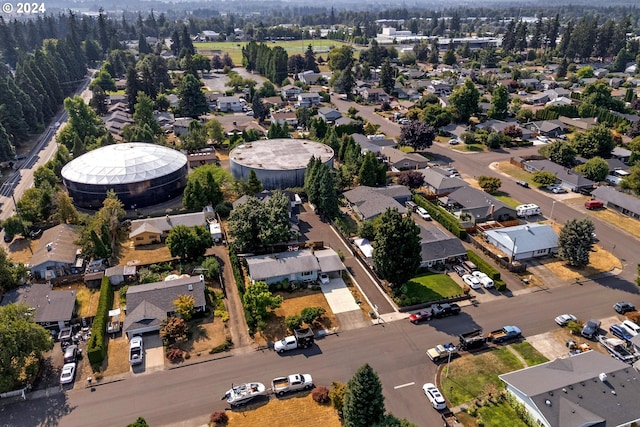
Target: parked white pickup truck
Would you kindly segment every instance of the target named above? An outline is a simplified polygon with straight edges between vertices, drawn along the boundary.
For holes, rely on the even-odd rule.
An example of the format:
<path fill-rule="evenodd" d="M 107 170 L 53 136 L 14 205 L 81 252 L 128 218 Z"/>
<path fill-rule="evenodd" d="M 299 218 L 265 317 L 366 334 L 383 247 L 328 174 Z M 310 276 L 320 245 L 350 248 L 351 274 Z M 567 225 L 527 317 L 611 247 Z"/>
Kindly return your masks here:
<path fill-rule="evenodd" d="M 144 355 L 143 342 L 142 337 L 138 336 L 134 336 L 130 342 L 130 352 L 129 361 L 132 366 L 135 365 L 142 364 Z"/>
<path fill-rule="evenodd" d="M 307 374 L 294 374 L 284 377 L 279 377 L 272 380 L 272 390 L 275 394 L 280 396 L 287 392 L 303 390 L 308 390 L 314 387 L 313 381 L 311 375 Z"/>

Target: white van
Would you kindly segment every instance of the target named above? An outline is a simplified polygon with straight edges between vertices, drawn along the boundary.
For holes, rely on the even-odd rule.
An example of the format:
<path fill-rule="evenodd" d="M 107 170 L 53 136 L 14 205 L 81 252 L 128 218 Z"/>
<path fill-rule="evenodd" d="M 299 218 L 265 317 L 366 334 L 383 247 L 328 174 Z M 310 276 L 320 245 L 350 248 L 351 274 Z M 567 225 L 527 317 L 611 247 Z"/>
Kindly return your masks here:
<path fill-rule="evenodd" d="M 417 207 L 416 211 L 420 217 L 428 221 L 429 221 L 432 219 L 428 212 L 423 208 L 421 207 Z"/>

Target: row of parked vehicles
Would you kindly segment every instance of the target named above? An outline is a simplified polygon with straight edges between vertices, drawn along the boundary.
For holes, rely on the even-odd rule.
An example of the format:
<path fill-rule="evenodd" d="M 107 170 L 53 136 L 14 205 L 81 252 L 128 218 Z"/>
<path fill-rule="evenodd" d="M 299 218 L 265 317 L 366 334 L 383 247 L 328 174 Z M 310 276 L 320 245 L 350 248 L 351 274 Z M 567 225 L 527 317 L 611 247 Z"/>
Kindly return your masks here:
<path fill-rule="evenodd" d="M 464 283 L 472 289 L 476 290 L 482 287 L 489 289 L 495 287 L 494 281 L 485 273 L 479 270 L 477 266 L 472 262 L 467 260 L 460 263 L 452 265 L 452 269 L 461 277 Z"/>
<path fill-rule="evenodd" d="M 287 376 L 274 378 L 271 383 L 271 387 L 269 390 L 263 383 L 257 382 L 252 382 L 240 384 L 229 389 L 221 399 L 227 401 L 232 407 L 242 405 L 248 403 L 257 397 L 266 395 L 271 392 L 279 396 L 283 396 L 287 393 L 313 389 L 314 385 L 313 380 L 310 374 L 292 374 Z"/>

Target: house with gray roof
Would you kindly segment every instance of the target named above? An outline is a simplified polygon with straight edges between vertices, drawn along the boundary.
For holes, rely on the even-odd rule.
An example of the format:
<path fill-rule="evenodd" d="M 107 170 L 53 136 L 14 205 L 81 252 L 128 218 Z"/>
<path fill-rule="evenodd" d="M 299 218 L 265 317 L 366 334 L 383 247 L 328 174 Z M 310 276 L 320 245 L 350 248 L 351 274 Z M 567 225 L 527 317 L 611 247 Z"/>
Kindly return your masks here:
<path fill-rule="evenodd" d="M 542 121 L 536 121 L 528 123 L 525 126 L 526 128 L 535 133 L 551 138 L 557 138 L 565 133 L 565 125 L 557 120 L 544 120 Z"/>
<path fill-rule="evenodd" d="M 450 260 L 466 255 L 466 250 L 459 238 L 449 234 L 441 229 L 435 224 L 420 224 L 421 254 L 421 267 L 431 267 L 439 263 L 444 263 Z"/>
<path fill-rule="evenodd" d="M 618 146 L 615 146 L 611 153 L 611 157 L 617 159 L 626 164 L 628 164 L 632 151 L 626 148 Z"/>
<path fill-rule="evenodd" d="M 81 247 L 73 242 L 79 239 L 80 235 L 71 225 L 65 224 L 61 224 L 44 231 L 38 243 L 38 245 L 29 262 L 32 277 L 36 280 L 47 280 L 81 272 L 84 267 L 84 260 L 79 256 Z"/>
<path fill-rule="evenodd" d="M 392 147 L 382 147 L 380 152 L 388 161 L 388 163 L 392 170 L 396 171 L 425 168 L 428 164 L 428 159 L 425 157 L 417 153 L 405 153 L 402 151 Z"/>
<path fill-rule="evenodd" d="M 292 101 L 296 100 L 298 95 L 303 92 L 301 88 L 290 84 L 283 87 L 282 86 L 281 93 L 282 97 L 290 101 Z"/>
<path fill-rule="evenodd" d="M 396 143 L 393 139 L 383 138 L 384 139 L 375 138 L 371 135 L 367 136 L 359 133 L 355 133 L 351 135 L 356 143 L 360 146 L 362 153 L 370 151 L 378 155 L 383 147 L 395 147 Z"/>
<path fill-rule="evenodd" d="M 297 99 L 296 107 L 305 107 L 309 108 L 315 105 L 319 105 L 322 99 L 319 94 L 320 93 L 314 92 L 309 92 L 307 93 L 302 93 L 298 94 Z"/>
<path fill-rule="evenodd" d="M 593 426 L 597 427 L 616 426 L 632 426 L 640 421 L 640 406 L 637 401 L 640 394 L 640 376 L 634 368 L 625 363 L 596 351 L 589 351 L 573 356 L 556 360 L 498 376 L 505 383 L 507 392 L 523 405 L 528 414 L 533 418 L 534 424 L 546 427 L 564 427 Z"/>
<path fill-rule="evenodd" d="M 362 220 L 367 220 L 372 219 L 383 213 L 389 208 L 396 209 L 402 214 L 406 213 L 405 202 L 411 199 L 411 192 L 407 187 L 398 185 L 394 185 L 386 187 L 376 187 L 360 186 L 348 191 L 343 194 L 349 205 L 356 215 Z"/>
<path fill-rule="evenodd" d="M 462 187 L 470 185 L 466 182 L 458 177 L 452 176 L 444 170 L 440 168 L 435 167 L 433 168 L 428 168 L 417 170 L 424 176 L 424 186 L 430 190 L 434 194 L 438 196 L 444 196 Z"/>
<path fill-rule="evenodd" d="M 578 191 L 582 189 L 590 189 L 594 187 L 595 182 L 587 178 L 582 174 L 546 159 L 541 160 L 527 160 L 523 165 L 525 170 L 532 173 L 543 170 L 553 173 L 560 182 L 563 187 L 573 191 Z"/>
<path fill-rule="evenodd" d="M 242 111 L 243 105 L 238 97 L 234 96 L 222 96 L 217 99 L 217 106 L 219 111 L 224 112 L 238 112 Z"/>
<path fill-rule="evenodd" d="M 491 229 L 484 232 L 487 242 L 499 249 L 513 261 L 542 257 L 557 253 L 558 249 L 558 237 L 553 228 L 546 224 L 532 223 L 517 226 Z"/>
<path fill-rule="evenodd" d="M 34 322 L 48 329 L 61 329 L 69 325 L 74 313 L 76 297 L 74 290 L 63 290 L 53 289 L 49 284 L 38 284 L 34 283 L 25 285 L 7 292 L 2 299 L 2 305 L 15 304 L 25 304 L 32 309 L 33 317 Z"/>
<path fill-rule="evenodd" d="M 332 249 L 325 249 L 317 251 L 313 251 L 309 249 L 254 256 L 245 258 L 248 268 L 250 277 L 253 283 L 260 281 L 265 282 L 269 285 L 287 280 L 290 282 L 315 282 L 318 278 L 319 273 L 323 272 L 328 273 L 335 272 L 339 272 L 345 269 L 344 265 L 340 259 L 338 254 Z"/>
<path fill-rule="evenodd" d="M 604 205 L 608 208 L 615 210 L 623 214 L 636 219 L 640 219 L 640 199 L 629 194 L 620 192 L 614 188 L 609 186 L 600 186 L 591 193 L 593 197 L 604 202 Z"/>
<path fill-rule="evenodd" d="M 449 194 L 446 198 L 448 206 L 452 209 L 457 211 L 456 215 L 460 217 L 463 221 L 475 224 L 493 220 L 498 221 L 504 221 L 517 218 L 515 209 L 509 206 L 487 193 L 481 190 L 467 186 L 460 188 Z"/>
<path fill-rule="evenodd" d="M 123 327 L 123 331 L 130 337 L 145 333 L 159 331 L 161 323 L 170 315 L 175 313 L 174 301 L 181 295 L 188 295 L 194 298 L 194 311 L 199 312 L 204 311 L 206 305 L 204 276 L 198 275 L 133 286 L 128 287 L 126 298 L 126 315 Z"/>
<path fill-rule="evenodd" d="M 318 114 L 320 118 L 321 118 L 325 121 L 331 123 L 338 119 L 342 117 L 342 114 L 337 110 L 333 108 L 329 107 L 323 107 L 318 110 Z"/>

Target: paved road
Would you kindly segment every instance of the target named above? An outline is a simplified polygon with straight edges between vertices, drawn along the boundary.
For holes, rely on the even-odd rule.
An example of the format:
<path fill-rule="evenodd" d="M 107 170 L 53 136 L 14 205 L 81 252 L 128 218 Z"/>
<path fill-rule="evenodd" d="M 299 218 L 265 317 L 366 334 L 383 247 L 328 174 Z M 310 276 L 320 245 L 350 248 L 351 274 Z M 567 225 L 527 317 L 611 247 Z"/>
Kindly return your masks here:
<path fill-rule="evenodd" d="M 318 384 L 329 385 L 333 380 L 346 381 L 358 367 L 367 361 L 379 373 L 384 389 L 386 409 L 421 426 L 434 427 L 441 425 L 434 411 L 428 407 L 420 388 L 424 382 L 433 381 L 436 368 L 424 355 L 426 348 L 448 340 L 455 340 L 456 335 L 479 325 L 486 330 L 496 329 L 505 324 L 517 324 L 529 336 L 544 332 L 555 326 L 553 319 L 558 313 L 571 312 L 582 318 L 613 316 L 612 305 L 615 301 L 637 297 L 637 287 L 628 284 L 623 286 L 626 290 L 613 289 L 621 285 L 614 277 L 597 282 L 593 281 L 510 297 L 503 297 L 476 306 L 464 306 L 462 315 L 415 326 L 405 320 L 349 331 L 317 341 L 313 349 L 281 356 L 269 351 L 259 351 L 138 377 L 96 387 L 94 391 L 79 389 L 45 400 L 21 402 L 3 408 L 1 425 L 43 425 L 86 426 L 89 419 L 94 426 L 125 425 L 141 415 L 152 425 L 203 425 L 212 411 L 225 409 L 226 404 L 219 400 L 231 383 L 253 380 L 268 382 L 274 377 L 293 372 L 310 372 Z"/>

